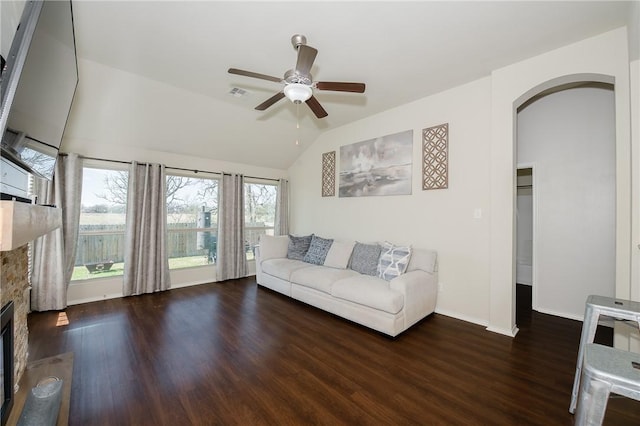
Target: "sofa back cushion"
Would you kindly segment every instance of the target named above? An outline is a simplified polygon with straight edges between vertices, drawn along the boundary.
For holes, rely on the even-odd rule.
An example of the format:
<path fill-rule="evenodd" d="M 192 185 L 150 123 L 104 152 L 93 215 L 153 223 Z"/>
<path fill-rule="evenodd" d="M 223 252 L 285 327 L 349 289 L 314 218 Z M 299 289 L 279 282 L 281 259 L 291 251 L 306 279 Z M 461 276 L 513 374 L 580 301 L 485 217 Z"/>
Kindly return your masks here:
<path fill-rule="evenodd" d="M 287 255 L 289 240 L 288 236 L 277 236 L 261 235 L 259 247 L 260 259 L 261 262 L 267 260 L 275 258 L 285 258 Z"/>
<path fill-rule="evenodd" d="M 306 236 L 297 236 L 289 235 L 289 239 L 288 248 L 286 256 L 287 258 L 297 260 L 303 260 L 309 248 L 312 238 L 313 234 Z"/>
<path fill-rule="evenodd" d="M 324 262 L 324 266 L 341 269 L 345 269 L 348 267 L 349 261 L 351 257 L 353 249 L 355 245 L 355 241 L 335 241 L 335 239 L 328 252 Z"/>
<path fill-rule="evenodd" d="M 312 235 L 311 243 L 302 261 L 309 263 L 317 265 L 323 265 L 328 252 L 333 242 L 333 239 L 327 239 Z"/>
<path fill-rule="evenodd" d="M 433 250 L 421 249 L 413 248 L 411 257 L 407 268 L 407 272 L 415 270 L 422 270 L 429 273 L 435 273 L 437 270 L 437 252 Z"/>
<path fill-rule="evenodd" d="M 356 242 L 352 254 L 349 267 L 353 270 L 362 274 L 376 276 L 377 272 L 378 263 L 381 251 L 381 247 L 377 244 L 365 244 Z"/>

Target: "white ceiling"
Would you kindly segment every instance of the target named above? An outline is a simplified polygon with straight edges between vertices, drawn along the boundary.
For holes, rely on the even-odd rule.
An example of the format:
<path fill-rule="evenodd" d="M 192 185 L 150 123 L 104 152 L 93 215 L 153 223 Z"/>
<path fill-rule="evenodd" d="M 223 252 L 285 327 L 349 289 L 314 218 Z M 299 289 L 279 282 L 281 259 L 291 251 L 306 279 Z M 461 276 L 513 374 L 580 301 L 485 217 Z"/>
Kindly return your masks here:
<path fill-rule="evenodd" d="M 139 139 L 140 148 L 164 150 L 201 157 L 210 152 L 214 159 L 284 169 L 322 132 L 490 74 L 492 70 L 626 24 L 631 2 L 594 1 L 470 2 L 308 2 L 126 1 L 73 1 L 78 57 L 162 82 L 210 98 L 215 112 L 209 119 L 215 122 L 218 134 L 192 138 L 195 142 L 170 148 L 152 137 Z M 302 147 L 294 148 L 296 107 L 285 98 L 263 113 L 252 109 L 281 89 L 277 83 L 228 74 L 226 69 L 233 67 L 280 77 L 295 65 L 296 53 L 289 41 L 296 32 L 306 35 L 309 44 L 319 50 L 312 72 L 315 81 L 351 81 L 367 83 L 366 94 L 315 92 L 316 96 L 330 115 L 318 121 L 304 104 L 300 109 Z M 249 90 L 249 96 L 237 98 L 227 94 L 234 87 Z"/>

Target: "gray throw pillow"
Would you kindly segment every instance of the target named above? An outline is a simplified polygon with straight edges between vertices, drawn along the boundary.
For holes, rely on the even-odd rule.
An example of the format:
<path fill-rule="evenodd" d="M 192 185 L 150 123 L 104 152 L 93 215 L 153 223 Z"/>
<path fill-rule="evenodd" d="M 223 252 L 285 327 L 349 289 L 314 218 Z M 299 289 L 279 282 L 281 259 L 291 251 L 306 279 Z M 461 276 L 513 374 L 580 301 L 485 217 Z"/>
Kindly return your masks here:
<path fill-rule="evenodd" d="M 312 235 L 311 243 L 307 252 L 303 260 L 305 262 L 317 265 L 323 265 L 334 239 L 327 239 Z"/>
<path fill-rule="evenodd" d="M 292 259 L 299 260 L 303 260 L 309 248 L 312 239 L 313 233 L 312 235 L 296 237 L 298 236 L 289 235 L 289 243 L 287 253 L 287 258 Z"/>
<path fill-rule="evenodd" d="M 362 274 L 376 276 L 377 272 L 378 264 L 381 252 L 381 247 L 377 244 L 365 244 L 356 242 L 353 251 L 350 262 L 350 269 L 351 269 Z"/>

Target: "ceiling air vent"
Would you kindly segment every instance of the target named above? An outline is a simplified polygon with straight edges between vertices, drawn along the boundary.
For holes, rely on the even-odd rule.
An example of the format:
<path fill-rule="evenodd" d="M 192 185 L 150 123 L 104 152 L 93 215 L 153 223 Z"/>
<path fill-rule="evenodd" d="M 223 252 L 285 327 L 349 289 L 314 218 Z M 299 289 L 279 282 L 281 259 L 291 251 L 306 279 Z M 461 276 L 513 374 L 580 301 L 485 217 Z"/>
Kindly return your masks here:
<path fill-rule="evenodd" d="M 228 94 L 235 97 L 242 97 L 248 95 L 249 93 L 248 91 L 240 88 L 235 87 L 231 89 Z"/>

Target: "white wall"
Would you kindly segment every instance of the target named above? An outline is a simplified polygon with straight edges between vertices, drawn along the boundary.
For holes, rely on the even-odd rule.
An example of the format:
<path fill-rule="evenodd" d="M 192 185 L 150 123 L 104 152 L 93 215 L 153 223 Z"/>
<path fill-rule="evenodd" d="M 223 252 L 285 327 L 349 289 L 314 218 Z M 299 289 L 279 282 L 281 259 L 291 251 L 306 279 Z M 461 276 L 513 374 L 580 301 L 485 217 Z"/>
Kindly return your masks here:
<path fill-rule="evenodd" d="M 640 300 L 640 60 L 634 60 L 630 65 L 631 98 L 632 136 L 632 194 L 634 194 L 632 201 L 632 226 L 631 238 L 632 248 L 631 283 L 630 296 L 631 300 Z M 626 327 L 623 333 L 626 337 L 618 337 L 617 343 L 619 347 L 626 347 L 627 343 L 630 350 L 640 353 L 640 339 L 637 333 L 633 333 Z M 640 17 L 640 2 L 637 2 L 636 11 Z M 636 51 L 636 57 L 640 55 Z M 640 31 L 636 31 L 637 35 Z"/>
<path fill-rule="evenodd" d="M 508 334 L 516 334 L 515 319 L 515 293 L 513 284 L 515 279 L 514 230 L 515 195 L 513 190 L 515 182 L 515 111 L 522 103 L 541 91 L 569 82 L 588 80 L 615 83 L 616 145 L 616 297 L 630 298 L 631 227 L 631 199 L 640 195 L 631 192 L 631 163 L 629 65 L 627 34 L 626 28 L 620 28 L 497 70 L 492 71 L 491 118 L 492 122 L 491 163 L 491 307 L 490 330 Z M 635 159 L 639 154 L 633 153 Z"/>
<path fill-rule="evenodd" d="M 581 319 L 584 311 L 584 302 L 589 294 L 613 297 L 615 286 L 615 119 L 613 91 L 602 88 L 585 87 L 565 90 L 542 97 L 523 108 L 518 114 L 517 127 L 517 163 L 535 164 L 535 192 L 537 200 L 536 219 L 536 279 L 534 291 L 537 295 L 535 310 L 571 318 Z"/>
<path fill-rule="evenodd" d="M 6 59 L 8 56 L 9 51 L 26 2 L 26 0 L 22 0 L 18 1 L 0 1 L 0 21 L 2 24 L 0 27 L 0 54 Z"/>
<path fill-rule="evenodd" d="M 291 223 L 293 233 L 304 234 L 313 232 L 322 236 L 367 242 L 388 240 L 395 243 L 410 244 L 415 247 L 437 249 L 439 256 L 439 277 L 443 289 L 438 295 L 437 311 L 481 324 L 487 325 L 489 301 L 489 222 L 487 216 L 489 204 L 490 148 L 490 77 L 479 80 L 362 120 L 324 134 L 303 154 L 289 170 L 291 186 Z M 412 195 L 400 196 L 346 198 L 332 197 L 321 197 L 321 153 L 336 150 L 338 155 L 341 146 L 410 129 L 414 131 Z M 424 191 L 421 187 L 421 129 L 449 122 L 449 189 Z M 474 220 L 474 209 L 481 209 L 482 217 Z"/>
<path fill-rule="evenodd" d="M 629 18 L 629 55 L 631 60 L 630 69 L 631 114 L 632 152 L 632 170 L 633 174 L 632 181 L 632 194 L 640 194 L 640 1 L 632 2 Z M 632 269 L 631 273 L 632 279 L 631 300 L 640 300 L 640 195 L 633 198 L 632 207 Z M 640 348 L 640 342 L 637 342 L 637 348 Z"/>
<path fill-rule="evenodd" d="M 629 31 L 630 83 L 631 127 L 632 155 L 631 159 L 632 165 L 632 200 L 631 229 L 631 252 L 632 256 L 630 300 L 640 300 L 640 2 L 636 1 L 631 4 L 628 22 Z M 640 336 L 629 327 L 616 327 L 616 345 L 640 353 Z"/>
<path fill-rule="evenodd" d="M 193 133 L 202 135 L 203 139 L 223 139 L 225 134 L 216 132 L 216 120 L 212 118 L 212 99 L 137 75 L 102 65 L 93 61 L 79 60 L 80 79 L 61 147 L 62 152 L 73 152 L 81 155 L 113 160 L 157 162 L 170 166 L 219 172 L 231 172 L 266 178 L 278 178 L 287 176 L 286 170 L 252 166 L 245 164 L 216 160 L 215 145 L 201 156 L 176 154 L 190 144 Z M 139 146 L 147 144 L 147 148 L 133 149 L 132 144 Z"/>
<path fill-rule="evenodd" d="M 640 182 L 637 171 L 640 167 L 640 144 L 635 132 L 633 158 L 629 149 L 629 67 L 626 29 L 619 29 L 496 71 L 491 76 L 337 129 L 320 137 L 289 170 L 292 194 L 292 230 L 299 233 L 312 232 L 340 238 L 352 238 L 368 241 L 385 239 L 438 249 L 440 257 L 440 279 L 444 289 L 439 295 L 437 311 L 489 326 L 492 331 L 514 335 L 514 262 L 513 217 L 515 205 L 514 101 L 536 87 L 541 91 L 549 81 L 579 73 L 594 73 L 611 76 L 616 80 L 616 165 L 621 185 L 616 199 L 618 235 L 626 234 L 615 247 L 620 259 L 615 270 L 627 269 L 627 275 L 616 273 L 620 289 L 629 291 L 630 211 L 630 157 L 634 167 L 634 183 Z M 175 89 L 93 63 L 81 61 L 79 66 L 94 73 L 93 83 L 80 80 L 78 101 L 74 103 L 70 125 L 72 130 L 63 143 L 63 150 L 103 158 L 162 162 L 172 166 L 236 172 L 265 177 L 286 177 L 287 171 L 253 167 L 179 155 L 160 150 L 132 151 L 123 141 L 111 139 L 109 126 L 128 124 L 114 119 L 113 105 L 108 97 L 125 95 L 82 85 L 101 83 L 101 76 L 114 72 L 109 88 L 118 91 L 137 90 L 158 91 L 158 100 L 173 94 Z M 414 146 L 413 195 L 406 196 L 345 199 L 320 197 L 320 157 L 323 152 L 338 150 L 340 146 L 408 129 L 414 129 Z M 422 191 L 420 187 L 420 129 L 446 122 L 450 123 L 450 188 L 437 191 Z M 634 239 L 640 244 L 640 227 L 638 223 L 638 201 L 640 190 L 634 192 Z M 635 86 L 634 128 L 638 129 L 638 84 L 632 81 Z M 141 113 L 150 126 L 154 125 L 153 115 L 146 112 L 130 109 L 127 114 Z M 93 128 L 83 127 L 87 116 L 102 118 Z M 475 208 L 483 210 L 481 219 L 472 219 Z M 638 79 L 638 61 L 636 61 L 631 75 Z M 170 110 L 165 112 L 157 121 L 171 117 Z M 177 93 L 188 100 L 193 94 Z"/>
<path fill-rule="evenodd" d="M 225 135 L 212 133 L 210 116 L 206 115 L 212 100 L 162 83 L 86 60 L 78 60 L 81 76 L 60 151 L 77 153 L 83 156 L 108 160 L 154 162 L 174 167 L 205 171 L 241 173 L 250 176 L 274 179 L 287 177 L 287 171 L 211 159 L 209 153 L 200 157 L 177 154 L 166 150 L 166 143 L 173 138 L 176 152 L 180 150 L 181 139 L 180 134 L 163 134 L 164 124 L 173 120 L 186 124 L 196 122 L 201 124 L 200 133 L 220 138 Z M 102 278 L 71 282 L 68 292 L 68 304 L 75 304 L 118 297 L 122 297 L 122 276 L 111 278 Z M 212 282 L 217 280 L 216 269 L 214 265 L 171 271 L 171 288 Z M 150 141 L 156 137 L 164 141 L 156 149 L 134 149 L 128 143 L 139 137 Z M 249 264 L 249 274 L 256 272 L 252 260 Z M 140 129 L 148 129 L 148 134 L 139 134 Z M 141 120 L 145 126 L 137 125 Z M 192 117 L 195 110 L 196 118 Z"/>
<path fill-rule="evenodd" d="M 631 275 L 632 277 L 631 300 L 640 300 L 640 194 L 640 162 L 640 60 L 635 60 L 630 65 L 632 134 L 632 170 L 633 174 L 632 181 L 632 194 L 634 194 L 632 205 L 632 268 Z"/>
<path fill-rule="evenodd" d="M 439 253 L 440 279 L 444 289 L 439 294 L 436 311 L 489 326 L 489 330 L 508 335 L 515 335 L 515 206 L 515 108 L 536 93 L 565 82 L 587 80 L 615 82 L 617 187 L 616 192 L 616 291 L 629 292 L 631 199 L 630 156 L 629 66 L 626 28 L 621 28 L 495 71 L 491 76 L 345 126 L 322 135 L 289 170 L 292 190 L 292 230 L 297 233 L 313 232 L 331 237 L 359 239 L 363 241 L 388 240 L 436 249 Z M 413 195 L 407 196 L 358 198 L 324 198 L 320 197 L 321 179 L 321 153 L 338 150 L 340 146 L 408 129 L 414 129 L 414 146 Z M 420 129 L 447 122 L 450 126 L 450 188 L 445 190 L 423 192 L 420 188 Z M 482 208 L 482 219 L 472 219 L 475 208 Z"/>

